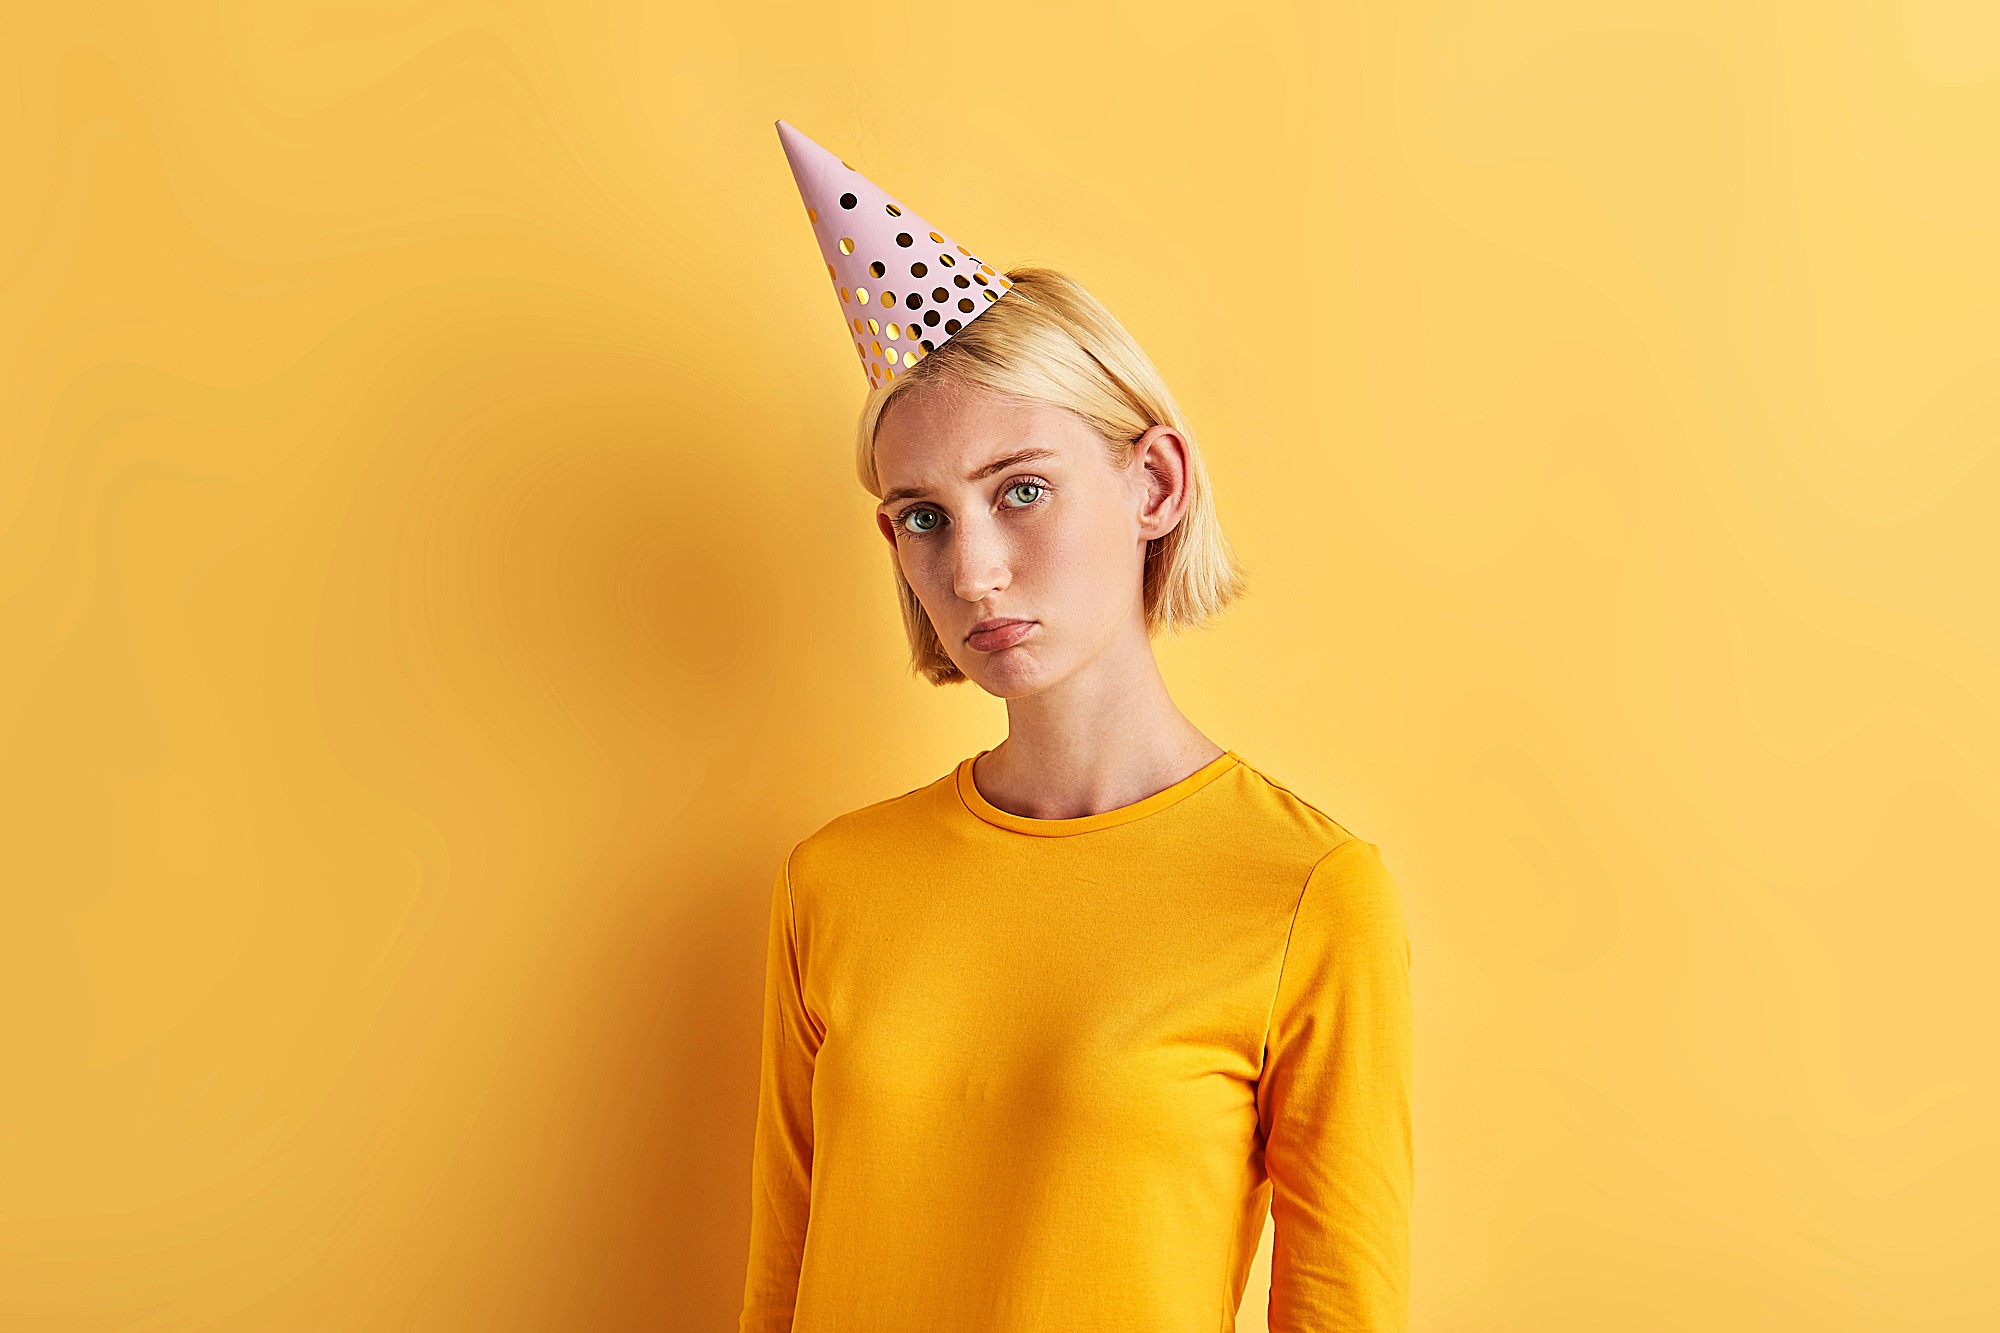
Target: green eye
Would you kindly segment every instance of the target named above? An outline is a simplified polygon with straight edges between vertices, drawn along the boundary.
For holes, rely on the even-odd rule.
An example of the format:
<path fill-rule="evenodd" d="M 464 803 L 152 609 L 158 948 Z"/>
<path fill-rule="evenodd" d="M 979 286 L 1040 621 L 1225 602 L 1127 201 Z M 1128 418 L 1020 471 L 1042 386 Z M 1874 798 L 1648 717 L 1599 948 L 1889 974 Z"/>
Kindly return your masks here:
<path fill-rule="evenodd" d="M 943 516 L 927 505 L 904 510 L 895 520 L 895 526 L 904 534 L 917 537 L 930 535 L 942 526 Z M 1016 502 L 1012 507 L 1019 511 L 1045 504 L 1049 488 L 1048 484 L 1037 481 L 1021 481 L 1008 486 L 1003 494 L 1016 496 Z M 1024 491 L 1032 493 L 1025 499 L 1015 493 Z M 929 520 L 920 524 L 919 519 Z"/>

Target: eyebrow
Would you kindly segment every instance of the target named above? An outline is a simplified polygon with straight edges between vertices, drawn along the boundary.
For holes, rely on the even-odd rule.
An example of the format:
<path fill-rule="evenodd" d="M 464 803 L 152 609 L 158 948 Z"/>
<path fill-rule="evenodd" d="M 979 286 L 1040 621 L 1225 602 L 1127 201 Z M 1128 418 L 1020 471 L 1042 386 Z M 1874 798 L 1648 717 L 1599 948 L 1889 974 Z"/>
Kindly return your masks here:
<path fill-rule="evenodd" d="M 999 472 L 1025 463 L 1058 457 L 1057 451 L 1044 447 L 1030 447 L 996 459 L 966 475 L 966 481 L 979 481 Z M 885 505 L 902 499 L 919 497 L 928 493 L 924 487 L 899 487 L 886 493 L 881 501 Z"/>

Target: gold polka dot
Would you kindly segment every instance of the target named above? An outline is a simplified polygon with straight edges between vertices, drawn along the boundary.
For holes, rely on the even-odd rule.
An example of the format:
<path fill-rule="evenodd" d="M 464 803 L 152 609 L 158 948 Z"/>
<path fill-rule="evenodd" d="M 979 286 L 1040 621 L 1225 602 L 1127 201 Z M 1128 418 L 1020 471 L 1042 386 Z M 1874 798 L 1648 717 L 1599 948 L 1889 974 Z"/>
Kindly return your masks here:
<path fill-rule="evenodd" d="M 936 231 L 930 231 L 929 236 L 934 242 L 941 243 L 945 243 L 945 238 Z"/>
<path fill-rule="evenodd" d="M 896 300 L 894 293 L 889 291 L 884 291 L 880 293 L 880 304 L 886 307 L 894 307 Z"/>
<path fill-rule="evenodd" d="M 818 216 L 815 208 L 808 206 L 807 209 L 810 221 L 816 224 L 818 220 Z"/>
<path fill-rule="evenodd" d="M 939 258 L 940 262 L 947 266 L 955 266 L 956 261 L 949 253 L 940 253 Z"/>
<path fill-rule="evenodd" d="M 916 354 L 906 351 L 903 355 L 903 361 L 905 366 L 914 366 L 917 360 Z"/>
<path fill-rule="evenodd" d="M 970 256 L 970 251 L 961 245 L 957 245 L 956 247 L 959 253 L 965 255 Z"/>
<path fill-rule="evenodd" d="M 851 237 L 841 237 L 839 243 L 839 250 L 845 255 L 850 255 L 854 252 L 855 244 Z"/>
<path fill-rule="evenodd" d="M 855 291 L 856 299 L 860 304 L 865 305 L 869 303 L 869 295 L 867 289 L 856 286 Z"/>
<path fill-rule="evenodd" d="M 843 287 L 839 289 L 841 298 L 844 303 L 850 301 L 850 294 L 847 288 Z"/>
<path fill-rule="evenodd" d="M 875 319 L 871 318 L 867 321 L 870 332 L 879 334 L 881 330 L 878 323 Z"/>
<path fill-rule="evenodd" d="M 994 270 L 989 266 L 985 265 L 981 265 L 981 272 L 989 276 L 993 276 Z"/>
<path fill-rule="evenodd" d="M 901 335 L 899 325 L 895 323 L 890 323 L 887 327 L 887 331 L 888 337 L 892 340 L 899 340 Z"/>
<path fill-rule="evenodd" d="M 902 211 L 895 203 L 891 202 L 885 205 L 887 213 L 891 216 L 900 216 Z"/>

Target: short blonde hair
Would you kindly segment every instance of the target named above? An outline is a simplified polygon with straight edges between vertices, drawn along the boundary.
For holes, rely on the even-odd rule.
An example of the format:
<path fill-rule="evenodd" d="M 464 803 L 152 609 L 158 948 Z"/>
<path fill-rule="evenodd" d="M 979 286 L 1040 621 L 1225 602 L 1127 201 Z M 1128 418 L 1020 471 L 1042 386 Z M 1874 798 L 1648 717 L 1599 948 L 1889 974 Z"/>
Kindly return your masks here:
<path fill-rule="evenodd" d="M 1006 271 L 1007 291 L 931 353 L 871 390 L 857 425 L 857 472 L 864 488 L 879 499 L 884 492 L 875 467 L 875 438 L 886 409 L 899 397 L 932 386 L 970 386 L 1020 401 L 1069 409 L 1097 431 L 1114 469 L 1129 465 L 1137 439 L 1157 423 L 1173 429 L 1186 443 L 1189 495 L 1181 520 L 1171 532 L 1150 542 L 1144 563 L 1142 595 L 1147 634 L 1202 627 L 1246 591 L 1247 577 L 1222 534 L 1203 457 L 1191 429 L 1155 366 L 1116 318 L 1076 280 L 1052 268 L 1024 267 Z M 915 673 L 939 685 L 966 680 L 944 647 L 892 550 L 891 560 Z"/>

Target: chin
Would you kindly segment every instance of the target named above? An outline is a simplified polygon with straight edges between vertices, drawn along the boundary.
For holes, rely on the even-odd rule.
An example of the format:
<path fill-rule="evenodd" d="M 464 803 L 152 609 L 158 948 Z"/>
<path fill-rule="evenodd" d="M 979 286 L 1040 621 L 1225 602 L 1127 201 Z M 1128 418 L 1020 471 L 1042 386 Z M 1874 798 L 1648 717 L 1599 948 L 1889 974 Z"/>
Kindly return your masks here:
<path fill-rule="evenodd" d="M 1043 663 L 1015 648 L 996 655 L 971 654 L 971 661 L 957 661 L 959 668 L 970 680 L 995 697 L 1005 699 L 1029 695 L 1047 687 L 1054 675 Z"/>

